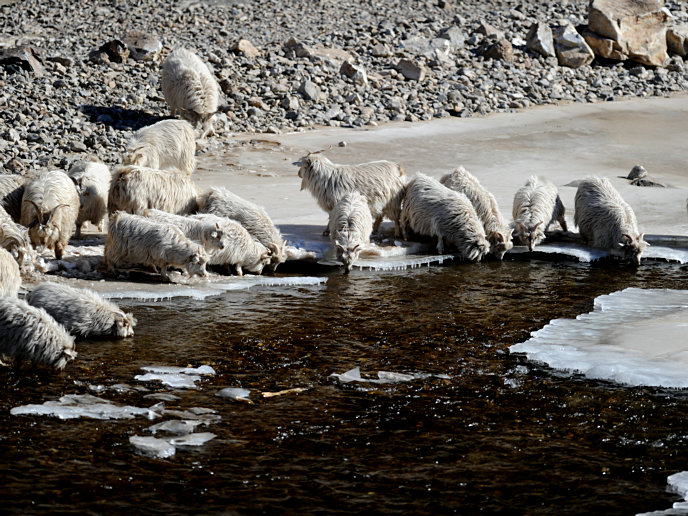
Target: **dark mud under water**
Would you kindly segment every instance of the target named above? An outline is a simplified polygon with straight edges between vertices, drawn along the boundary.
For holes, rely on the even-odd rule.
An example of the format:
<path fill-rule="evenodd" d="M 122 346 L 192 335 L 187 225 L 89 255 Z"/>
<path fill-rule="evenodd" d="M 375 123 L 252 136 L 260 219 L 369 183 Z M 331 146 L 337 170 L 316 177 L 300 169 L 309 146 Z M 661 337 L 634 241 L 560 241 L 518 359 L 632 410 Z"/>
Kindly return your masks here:
<path fill-rule="evenodd" d="M 135 339 L 79 343 L 79 357 L 62 372 L 0 369 L 0 476 L 4 483 L 3 513 L 49 512 L 83 514 L 353 513 L 412 514 L 627 514 L 668 508 L 679 497 L 666 491 L 667 475 L 688 469 L 688 392 L 646 388 L 630 388 L 561 373 L 530 363 L 506 349 L 556 317 L 571 317 L 592 310 L 594 297 L 629 287 L 688 289 L 688 269 L 679 265 L 644 264 L 639 268 L 510 261 L 472 265 L 460 264 L 395 272 L 354 271 L 351 275 L 329 274 L 327 284 L 317 287 L 261 287 L 202 300 L 178 299 L 159 302 L 120 301 L 140 319 Z M 73 393 L 100 394 L 88 386 L 123 384 L 147 391 L 103 392 L 101 397 L 144 408 L 156 403 L 143 395 L 171 391 L 180 397 L 166 408 L 208 407 L 217 410 L 222 420 L 201 430 L 218 436 L 199 449 L 180 450 L 169 460 L 137 455 L 128 440 L 131 435 L 151 435 L 147 428 L 161 420 L 61 420 L 45 417 L 9 415 L 12 407 L 51 400 Z M 196 366 L 210 364 L 218 374 L 203 379 L 197 390 L 175 390 L 133 379 L 145 365 Z M 358 366 L 365 377 L 383 371 L 437 375 L 397 384 L 341 383 L 330 375 Z M 251 389 L 253 404 L 234 402 L 215 395 L 224 386 Z M 303 392 L 263 399 L 260 392 L 305 387 Z"/>

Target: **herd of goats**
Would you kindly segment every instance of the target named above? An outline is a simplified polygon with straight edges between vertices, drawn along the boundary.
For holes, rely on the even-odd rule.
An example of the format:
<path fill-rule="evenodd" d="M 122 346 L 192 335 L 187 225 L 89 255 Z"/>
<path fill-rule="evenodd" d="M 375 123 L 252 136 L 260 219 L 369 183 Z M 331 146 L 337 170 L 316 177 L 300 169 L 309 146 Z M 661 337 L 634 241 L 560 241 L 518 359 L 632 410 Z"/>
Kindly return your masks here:
<path fill-rule="evenodd" d="M 37 248 L 51 251 L 60 260 L 71 237 L 81 238 L 82 225 L 89 221 L 103 232 L 106 217 L 109 223 L 103 255 L 104 268 L 109 272 L 135 267 L 150 267 L 168 281 L 169 268 L 204 277 L 208 264 L 242 276 L 244 271 L 259 274 L 266 268 L 272 272 L 287 259 L 286 244 L 279 231 L 263 208 L 218 186 L 200 193 L 191 177 L 196 165 L 196 140 L 210 134 L 220 92 L 214 77 L 198 56 L 184 49 L 176 49 L 161 64 L 161 87 L 173 117 L 135 131 L 120 164 L 111 172 L 107 165 L 96 160 L 75 163 L 67 173 L 55 169 L 30 178 L 14 175 L 0 176 L 0 358 L 19 364 L 23 359 L 61 369 L 76 356 L 74 339 L 98 337 L 122 338 L 134 335 L 135 318 L 92 291 L 57 283 L 42 283 L 20 300 L 21 274 L 34 269 Z M 532 249 L 544 240 L 547 228 L 556 223 L 566 232 L 565 210 L 553 183 L 533 175 L 514 197 L 513 222 L 506 223 L 493 196 L 463 166 L 437 180 L 420 172 L 408 181 L 401 166 L 386 160 L 347 166 L 333 163 L 320 152 L 312 152 L 298 161 L 302 190 L 307 188 L 330 218 L 326 232 L 347 273 L 385 217 L 394 222 L 395 237 L 436 237 L 438 254 L 449 247 L 454 255 L 466 261 L 478 261 L 489 254 L 501 260 L 516 240 Z M 584 244 L 608 250 L 621 258 L 638 262 L 647 244 L 639 232 L 634 213 L 606 178 L 590 177 L 580 182 L 575 198 L 575 221 Z"/>

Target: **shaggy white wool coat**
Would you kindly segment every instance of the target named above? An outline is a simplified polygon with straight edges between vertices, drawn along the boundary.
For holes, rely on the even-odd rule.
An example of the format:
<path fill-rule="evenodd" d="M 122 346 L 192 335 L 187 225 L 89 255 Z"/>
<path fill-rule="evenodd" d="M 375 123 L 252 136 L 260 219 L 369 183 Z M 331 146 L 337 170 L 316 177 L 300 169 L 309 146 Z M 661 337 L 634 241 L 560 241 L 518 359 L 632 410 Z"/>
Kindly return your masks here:
<path fill-rule="evenodd" d="M 0 247 L 8 250 L 23 271 L 28 272 L 33 271 L 36 254 L 31 244 L 28 229 L 21 225 L 16 223 L 10 215 L 0 206 Z"/>
<path fill-rule="evenodd" d="M 501 212 L 494 196 L 485 188 L 481 184 L 477 178 L 463 167 L 461 165 L 451 173 L 445 175 L 439 180 L 442 184 L 453 190 L 464 194 L 468 197 L 482 222 L 491 248 L 491 254 L 501 260 L 506 252 L 513 248 L 512 236 L 513 228 L 509 228 Z"/>
<path fill-rule="evenodd" d="M 632 209 L 623 199 L 607 178 L 589 177 L 579 183 L 575 197 L 575 208 L 574 221 L 578 228 L 583 242 L 594 247 L 609 250 L 614 255 L 635 263 L 640 263 L 641 255 L 649 244 L 643 240 L 643 235 L 639 231 L 635 214 Z"/>
<path fill-rule="evenodd" d="M 240 223 L 249 233 L 255 239 L 271 251 L 271 264 L 269 268 L 274 271 L 277 266 L 286 260 L 285 243 L 280 232 L 267 213 L 263 208 L 221 187 L 214 187 L 202 195 L 199 201 L 199 208 L 201 212 L 208 213 L 234 220 Z"/>
<path fill-rule="evenodd" d="M 548 180 L 542 177 L 530 176 L 525 185 L 518 190 L 515 195 L 512 210 L 514 233 L 524 245 L 527 245 L 530 251 L 545 240 L 545 232 L 553 222 L 559 222 L 563 231 L 567 231 L 567 225 L 565 219 L 565 208 L 559 196 L 556 186 Z"/>
<path fill-rule="evenodd" d="M 196 160 L 195 156 L 196 144 L 194 129 L 186 120 L 167 119 L 140 129 L 134 133 L 127 146 L 127 151 L 123 159 L 123 164 L 131 164 L 156 169 L 177 169 L 188 175 L 192 174 L 196 166 Z"/>
<path fill-rule="evenodd" d="M 153 209 L 143 211 L 144 216 L 156 221 L 173 225 L 179 228 L 188 239 L 201 243 L 209 254 L 214 250 L 218 250 L 224 248 L 222 230 L 218 224 L 193 218 L 186 216 L 177 215 Z"/>
<path fill-rule="evenodd" d="M 134 335 L 135 318 L 130 314 L 123 312 L 118 306 L 111 302 L 103 299 L 94 291 L 87 289 L 78 289 L 66 285 L 54 283 L 42 283 L 26 296 L 26 301 L 31 305 L 45 310 L 71 334 L 78 337 L 108 336 L 122 338 L 130 337 Z"/>
<path fill-rule="evenodd" d="M 225 265 L 228 269 L 233 266 L 239 276 L 243 275 L 243 270 L 261 275 L 263 268 L 272 264 L 273 250 L 277 249 L 274 244 L 270 244 L 272 249 L 267 248 L 259 242 L 237 221 L 211 214 L 196 214 L 189 217 L 202 221 L 218 225 L 222 229 L 223 239 L 223 249 L 213 250 L 209 255 L 208 263 L 212 265 Z"/>
<path fill-rule="evenodd" d="M 111 273 L 117 268 L 124 268 L 137 264 L 159 268 L 163 279 L 168 280 L 167 269 L 173 267 L 183 269 L 189 276 L 196 275 L 203 277 L 207 275 L 206 270 L 207 254 L 200 244 L 195 243 L 185 237 L 181 230 L 168 224 L 163 224 L 138 215 L 133 215 L 122 212 L 115 212 L 110 218 L 108 234 L 104 250 L 104 264 Z"/>
<path fill-rule="evenodd" d="M 430 237 L 437 237 L 437 253 L 444 253 L 444 241 L 457 248 L 459 256 L 468 261 L 478 261 L 489 252 L 490 246 L 481 222 L 469 199 L 463 194 L 447 188 L 434 178 L 419 173 L 407 185 L 402 208 L 401 221 L 402 231 L 406 239 L 408 228 L 418 234 Z"/>
<path fill-rule="evenodd" d="M 81 232 L 84 223 L 89 222 L 98 227 L 99 232 L 104 230 L 105 217 L 107 213 L 107 205 L 112 174 L 107 165 L 99 161 L 82 161 L 76 163 L 69 171 L 69 175 L 75 184 L 80 198 L 80 208 L 76 223 L 76 238 L 81 238 Z"/>
<path fill-rule="evenodd" d="M 25 180 L 23 176 L 12 174 L 2 174 L 0 177 L 0 206 L 6 210 L 15 222 L 19 222 L 21 215 L 21 208 L 23 196 Z"/>
<path fill-rule="evenodd" d="M 162 171 L 133 165 L 119 166 L 113 174 L 108 200 L 108 212 L 121 211 L 141 215 L 145 209 L 155 209 L 177 214 L 188 214 L 196 211 L 198 206 L 197 199 L 198 192 L 195 183 L 186 175 L 176 170 Z"/>
<path fill-rule="evenodd" d="M 220 89 L 218 83 L 206 64 L 194 53 L 184 48 L 177 48 L 164 59 L 161 68 L 161 86 L 164 96 L 173 116 L 180 115 L 201 131 L 201 139 L 212 132 L 212 118 L 217 111 L 220 94 Z"/>
<path fill-rule="evenodd" d="M 44 310 L 30 305 L 25 301 L 14 297 L 0 297 L 0 346 L 0 355 L 11 357 L 19 361 L 26 358 L 36 364 L 42 364 L 51 366 L 57 369 L 62 369 L 68 362 L 76 357 L 74 338 Z"/>
<path fill-rule="evenodd" d="M 16 297 L 19 291 L 21 284 L 21 278 L 19 266 L 13 256 L 8 251 L 3 248 L 0 248 L 0 296 L 12 296 Z"/>
<path fill-rule="evenodd" d="M 56 170 L 47 172 L 27 182 L 25 186 L 21 211 L 21 224 L 29 228 L 29 235 L 32 243 L 36 246 L 43 246 L 54 251 L 56 259 L 61 259 L 69 240 L 75 233 L 80 201 L 75 185 L 69 177 L 64 172 Z"/>
<path fill-rule="evenodd" d="M 368 203 L 369 209 L 374 220 L 373 231 L 377 232 L 384 215 L 395 223 L 395 236 L 399 237 L 399 220 L 401 212 L 401 205 L 405 183 L 405 171 L 399 164 L 388 161 L 378 161 L 353 165 L 335 164 L 320 153 L 310 153 L 299 161 L 300 167 L 298 174 L 302 179 L 301 190 L 307 188 L 323 210 L 329 213 L 343 196 L 356 190 L 364 195 Z"/>
<path fill-rule="evenodd" d="M 345 273 L 349 273 L 353 264 L 359 257 L 362 246 L 370 243 L 370 238 L 373 228 L 373 219 L 364 196 L 359 192 L 351 192 L 338 201 L 330 213 L 329 226 L 330 239 L 339 259 L 345 264 Z"/>

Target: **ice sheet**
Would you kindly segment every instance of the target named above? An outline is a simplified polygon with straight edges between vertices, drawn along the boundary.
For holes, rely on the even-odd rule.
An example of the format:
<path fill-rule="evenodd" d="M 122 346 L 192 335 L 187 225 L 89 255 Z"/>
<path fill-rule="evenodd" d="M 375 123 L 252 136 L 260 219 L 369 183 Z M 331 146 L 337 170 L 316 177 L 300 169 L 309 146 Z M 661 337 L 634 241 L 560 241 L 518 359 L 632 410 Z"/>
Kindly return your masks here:
<path fill-rule="evenodd" d="M 175 446 L 166 440 L 148 436 L 132 436 L 128 439 L 137 452 L 143 455 L 155 458 L 168 458 L 174 456 L 176 452 Z"/>
<path fill-rule="evenodd" d="M 379 384 L 408 382 L 414 380 L 427 378 L 434 375 L 423 373 L 408 374 L 385 371 L 377 371 L 377 378 L 366 378 L 361 376 L 360 367 L 355 367 L 341 374 L 333 373 L 329 376 L 336 378 L 343 383 L 357 382 Z M 436 375 L 442 378 L 449 378 L 445 375 Z"/>
<path fill-rule="evenodd" d="M 118 405 L 108 400 L 89 395 L 72 394 L 61 397 L 58 401 L 48 401 L 43 404 L 31 404 L 12 408 L 10 412 L 13 415 L 35 415 L 52 416 L 61 419 L 72 419 L 81 417 L 104 420 L 115 419 L 132 419 L 138 416 L 154 419 L 161 415 L 159 406 L 144 408 Z"/>
<path fill-rule="evenodd" d="M 216 393 L 217 396 L 245 402 L 252 403 L 249 397 L 251 391 L 247 389 L 241 388 L 224 388 Z"/>
<path fill-rule="evenodd" d="M 682 290 L 631 288 L 599 297 L 595 300 L 593 312 L 583 314 L 574 319 L 555 319 L 543 328 L 534 332 L 528 341 L 510 347 L 510 352 L 526 354 L 530 360 L 546 364 L 555 369 L 579 372 L 590 378 L 610 380 L 624 384 L 658 386 L 673 388 L 688 388 L 688 347 L 685 336 L 688 325 L 688 291 Z"/>
<path fill-rule="evenodd" d="M 154 381 L 159 381 L 168 386 L 174 388 L 187 388 L 191 389 L 196 388 L 196 383 L 201 380 L 201 375 L 215 375 L 214 369 L 209 366 L 201 366 L 197 368 L 187 368 L 167 366 L 145 366 L 141 368 L 148 373 L 135 376 L 135 379 L 143 382 Z"/>

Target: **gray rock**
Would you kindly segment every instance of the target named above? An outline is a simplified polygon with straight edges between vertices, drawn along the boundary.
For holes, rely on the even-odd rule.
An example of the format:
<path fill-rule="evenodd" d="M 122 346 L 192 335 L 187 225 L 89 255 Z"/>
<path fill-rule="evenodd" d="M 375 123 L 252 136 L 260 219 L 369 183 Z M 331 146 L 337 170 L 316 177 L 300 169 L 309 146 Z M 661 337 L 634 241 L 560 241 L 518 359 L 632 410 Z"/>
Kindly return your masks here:
<path fill-rule="evenodd" d="M 594 53 L 585 40 L 576 30 L 571 24 L 553 29 L 555 48 L 558 61 L 560 65 L 572 68 L 577 68 L 588 65 L 594 60 Z"/>
<path fill-rule="evenodd" d="M 426 75 L 426 71 L 425 67 L 421 64 L 407 59 L 402 59 L 397 63 L 396 68 L 397 71 L 402 74 L 405 79 L 419 82 L 423 81 Z"/>
<path fill-rule="evenodd" d="M 636 164 L 632 169 L 629 174 L 628 173 L 627 179 L 633 179 L 642 178 L 648 175 L 646 170 L 642 165 Z"/>
<path fill-rule="evenodd" d="M 668 29 L 666 35 L 668 51 L 672 54 L 680 56 L 685 58 L 688 54 L 688 24 L 684 24 L 672 27 Z"/>
<path fill-rule="evenodd" d="M 624 53 L 618 42 L 612 39 L 606 38 L 586 28 L 580 33 L 593 51 L 595 55 L 607 59 L 612 59 L 622 61 L 628 59 L 628 55 Z"/>
<path fill-rule="evenodd" d="M 455 25 L 444 29 L 438 34 L 438 38 L 445 39 L 449 41 L 451 47 L 455 49 L 459 49 L 464 47 L 466 39 L 464 32 L 457 26 Z"/>
<path fill-rule="evenodd" d="M 478 50 L 479 54 L 492 59 L 506 61 L 513 61 L 513 46 L 509 41 L 502 37 L 496 35 L 492 35 L 485 38 Z"/>
<path fill-rule="evenodd" d="M 390 57 L 394 54 L 391 49 L 388 45 L 381 43 L 377 43 L 372 47 L 370 51 L 372 56 L 379 57 Z"/>
<path fill-rule="evenodd" d="M 527 47 L 545 57 L 556 57 L 554 46 L 553 34 L 551 28 L 545 23 L 537 21 L 532 25 L 527 35 L 526 42 Z"/>
<path fill-rule="evenodd" d="M 261 53 L 249 40 L 241 38 L 235 43 L 234 43 L 230 49 L 233 52 L 237 54 L 243 55 L 249 58 L 253 58 L 260 57 Z"/>
<path fill-rule="evenodd" d="M 130 54 L 128 47 L 121 40 L 111 40 L 89 54 L 89 60 L 98 64 L 110 62 L 115 63 L 122 63 L 126 61 Z"/>
<path fill-rule="evenodd" d="M 146 61 L 155 59 L 162 49 L 162 42 L 153 34 L 142 31 L 129 31 L 122 40 L 128 49 L 132 58 L 139 61 Z"/>
<path fill-rule="evenodd" d="M 26 46 L 18 46 L 16 47 L 0 49 L 0 66 L 10 73 L 13 73 L 22 70 L 31 72 L 37 77 L 43 77 L 45 70 L 37 57 L 37 53 L 32 47 Z"/>
<path fill-rule="evenodd" d="M 316 102 L 320 99 L 321 95 L 321 90 L 316 84 L 309 80 L 305 80 L 299 85 L 298 91 L 303 97 L 314 102 Z"/>
<path fill-rule="evenodd" d="M 344 61 L 340 68 L 339 73 L 351 79 L 356 83 L 364 85 L 368 84 L 367 73 L 363 67 L 351 64 L 349 61 Z"/>
<path fill-rule="evenodd" d="M 292 37 L 285 44 L 283 48 L 288 55 L 290 54 L 300 58 L 310 58 L 313 54 L 312 49 L 301 42 Z"/>

